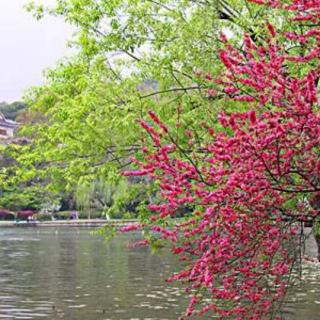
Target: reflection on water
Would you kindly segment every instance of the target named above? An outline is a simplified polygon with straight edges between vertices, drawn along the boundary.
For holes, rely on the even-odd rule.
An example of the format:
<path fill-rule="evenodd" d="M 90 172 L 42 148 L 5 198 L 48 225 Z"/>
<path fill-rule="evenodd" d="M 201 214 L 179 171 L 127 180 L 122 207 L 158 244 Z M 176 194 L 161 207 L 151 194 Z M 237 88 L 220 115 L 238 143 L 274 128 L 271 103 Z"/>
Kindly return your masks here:
<path fill-rule="evenodd" d="M 128 238 L 122 234 L 107 245 L 100 237 L 91 236 L 88 229 L 28 229 L 0 229 L 0 319 L 56 319 L 79 320 L 120 319 L 176 319 L 185 306 L 186 302 L 181 302 L 180 291 L 176 288 L 167 284 L 163 280 L 169 273 L 169 269 L 174 267 L 174 260 L 169 255 L 159 256 L 150 254 L 147 248 L 127 249 Z"/>
<path fill-rule="evenodd" d="M 178 288 L 165 282 L 165 277 L 177 267 L 177 262 L 170 254 L 152 255 L 147 248 L 127 249 L 128 237 L 122 234 L 107 244 L 99 237 L 91 236 L 88 229 L 46 229 L 34 228 L 20 229 L 0 229 L 0 319 L 22 319 L 109 320 L 126 320 L 173 320 L 178 318 L 185 309 L 187 302 Z M 294 305 L 290 306 L 288 319 L 297 320 L 305 319 L 312 320 L 320 320 L 320 266 L 310 264 L 304 275 L 308 280 L 307 285 L 296 287 L 293 297 Z"/>

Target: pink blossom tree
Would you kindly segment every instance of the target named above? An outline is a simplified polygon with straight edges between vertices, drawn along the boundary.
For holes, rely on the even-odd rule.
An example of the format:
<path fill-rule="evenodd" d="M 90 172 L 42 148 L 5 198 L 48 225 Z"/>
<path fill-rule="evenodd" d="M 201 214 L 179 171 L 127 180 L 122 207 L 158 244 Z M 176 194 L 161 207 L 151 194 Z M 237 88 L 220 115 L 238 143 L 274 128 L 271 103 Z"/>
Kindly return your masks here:
<path fill-rule="evenodd" d="M 217 314 L 222 319 L 280 319 L 279 315 L 289 282 L 291 271 L 299 255 L 297 236 L 299 226 L 303 221 L 316 219 L 319 214 L 318 207 L 311 204 L 320 196 L 320 117 L 317 85 L 320 71 L 320 0 L 250 0 L 252 2 L 286 12 L 294 31 L 279 32 L 276 27 L 266 22 L 266 37 L 253 40 L 251 35 L 245 34 L 243 41 L 239 46 L 231 45 L 225 36 L 220 37 L 226 47 L 220 52 L 220 57 L 225 66 L 225 71 L 218 79 L 206 78 L 213 85 L 209 93 L 211 97 L 224 95 L 226 105 L 231 104 L 233 112 L 221 111 L 217 116 L 218 120 L 199 124 L 197 130 L 191 130 L 178 123 L 175 130 L 168 128 L 154 113 L 150 112 L 151 121 L 141 121 L 141 125 L 150 137 L 153 144 L 145 147 L 135 161 L 138 170 L 124 172 L 128 176 L 148 175 L 159 187 L 161 202 L 149 204 L 150 216 L 140 227 L 150 229 L 172 245 L 172 251 L 185 261 L 184 268 L 172 276 L 170 280 L 177 280 L 185 284 L 188 292 L 192 295 L 186 316 L 198 313 Z M 176 219 L 177 213 L 185 210 L 183 219 Z"/>

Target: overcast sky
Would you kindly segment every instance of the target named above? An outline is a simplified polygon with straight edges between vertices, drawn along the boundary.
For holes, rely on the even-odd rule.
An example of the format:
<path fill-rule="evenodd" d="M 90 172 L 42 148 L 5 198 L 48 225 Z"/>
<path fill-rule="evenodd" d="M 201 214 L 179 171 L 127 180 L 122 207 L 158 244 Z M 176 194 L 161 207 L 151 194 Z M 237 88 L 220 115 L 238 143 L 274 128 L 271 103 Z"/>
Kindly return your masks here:
<path fill-rule="evenodd" d="M 67 25 L 62 21 L 54 18 L 46 18 L 41 21 L 36 21 L 30 13 L 26 12 L 23 6 L 29 0 L 0 0 L 0 101 L 6 101 L 10 102 L 18 100 L 22 97 L 24 90 L 33 85 L 41 84 L 43 80 L 43 71 L 50 66 L 54 66 L 56 61 L 70 53 L 65 44 L 67 39 L 70 39 L 72 32 L 71 27 Z M 49 3 L 55 0 L 42 0 L 43 3 Z"/>

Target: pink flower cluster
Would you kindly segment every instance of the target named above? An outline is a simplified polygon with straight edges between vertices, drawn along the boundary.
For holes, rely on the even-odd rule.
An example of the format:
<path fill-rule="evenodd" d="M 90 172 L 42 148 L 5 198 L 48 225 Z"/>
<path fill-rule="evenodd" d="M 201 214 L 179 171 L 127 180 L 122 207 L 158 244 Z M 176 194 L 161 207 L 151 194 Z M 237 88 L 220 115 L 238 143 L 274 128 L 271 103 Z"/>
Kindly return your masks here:
<path fill-rule="evenodd" d="M 219 85 L 227 98 L 247 106 L 245 112 L 219 113 L 218 120 L 224 129 L 215 131 L 209 123 L 205 125 L 208 134 L 201 147 L 192 140 L 196 134 L 188 128 L 184 133 L 187 146 L 174 139 L 167 128 L 154 113 L 149 113 L 153 124 L 141 123 L 152 139 L 153 148 L 143 150 L 144 162 L 136 161 L 139 171 L 129 171 L 125 175 L 146 175 L 159 182 L 162 203 L 148 205 L 153 214 L 150 219 L 151 229 L 172 244 L 172 251 L 186 262 L 186 267 L 169 279 L 184 282 L 192 296 L 186 315 L 190 316 L 196 312 L 218 314 L 221 319 L 254 320 L 275 318 L 278 308 L 277 302 L 285 295 L 289 272 L 295 256 L 295 244 L 291 241 L 296 235 L 298 222 L 308 218 L 312 219 L 319 214 L 309 202 L 320 192 L 320 117 L 317 84 L 320 71 L 320 28 L 310 26 L 306 32 L 309 22 L 320 24 L 320 0 L 292 0 L 290 4 L 273 0 L 249 0 L 254 3 L 290 11 L 292 23 L 306 23 L 301 33 L 287 32 L 279 35 L 275 27 L 268 23 L 266 28 L 270 37 L 263 43 L 256 44 L 248 35 L 244 35 L 244 46 L 240 49 L 234 48 L 224 37 L 225 47 L 219 55 L 227 70 L 219 79 L 205 78 Z M 290 47 L 303 43 L 306 49 L 303 55 L 291 55 Z M 185 209 L 184 219 L 172 220 L 181 209 Z M 292 62 L 302 63 L 304 72 L 300 72 Z M 167 228 L 166 220 L 175 222 L 174 226 Z"/>

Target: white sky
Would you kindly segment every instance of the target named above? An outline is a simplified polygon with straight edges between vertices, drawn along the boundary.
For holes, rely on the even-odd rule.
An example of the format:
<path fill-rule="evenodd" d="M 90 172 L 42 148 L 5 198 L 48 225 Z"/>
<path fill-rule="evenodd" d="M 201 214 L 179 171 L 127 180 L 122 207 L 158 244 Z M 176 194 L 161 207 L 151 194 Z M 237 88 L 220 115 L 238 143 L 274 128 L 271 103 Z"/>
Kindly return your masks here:
<path fill-rule="evenodd" d="M 21 99 L 24 91 L 31 86 L 41 84 L 43 80 L 43 71 L 54 64 L 61 58 L 67 55 L 70 50 L 66 48 L 66 40 L 71 38 L 72 33 L 72 29 L 61 20 L 53 18 L 46 18 L 37 22 L 23 7 L 29 0 L 0 0 L 0 101 L 6 101 L 10 102 Z M 37 0 L 47 5 L 55 1 L 54 0 Z"/>

